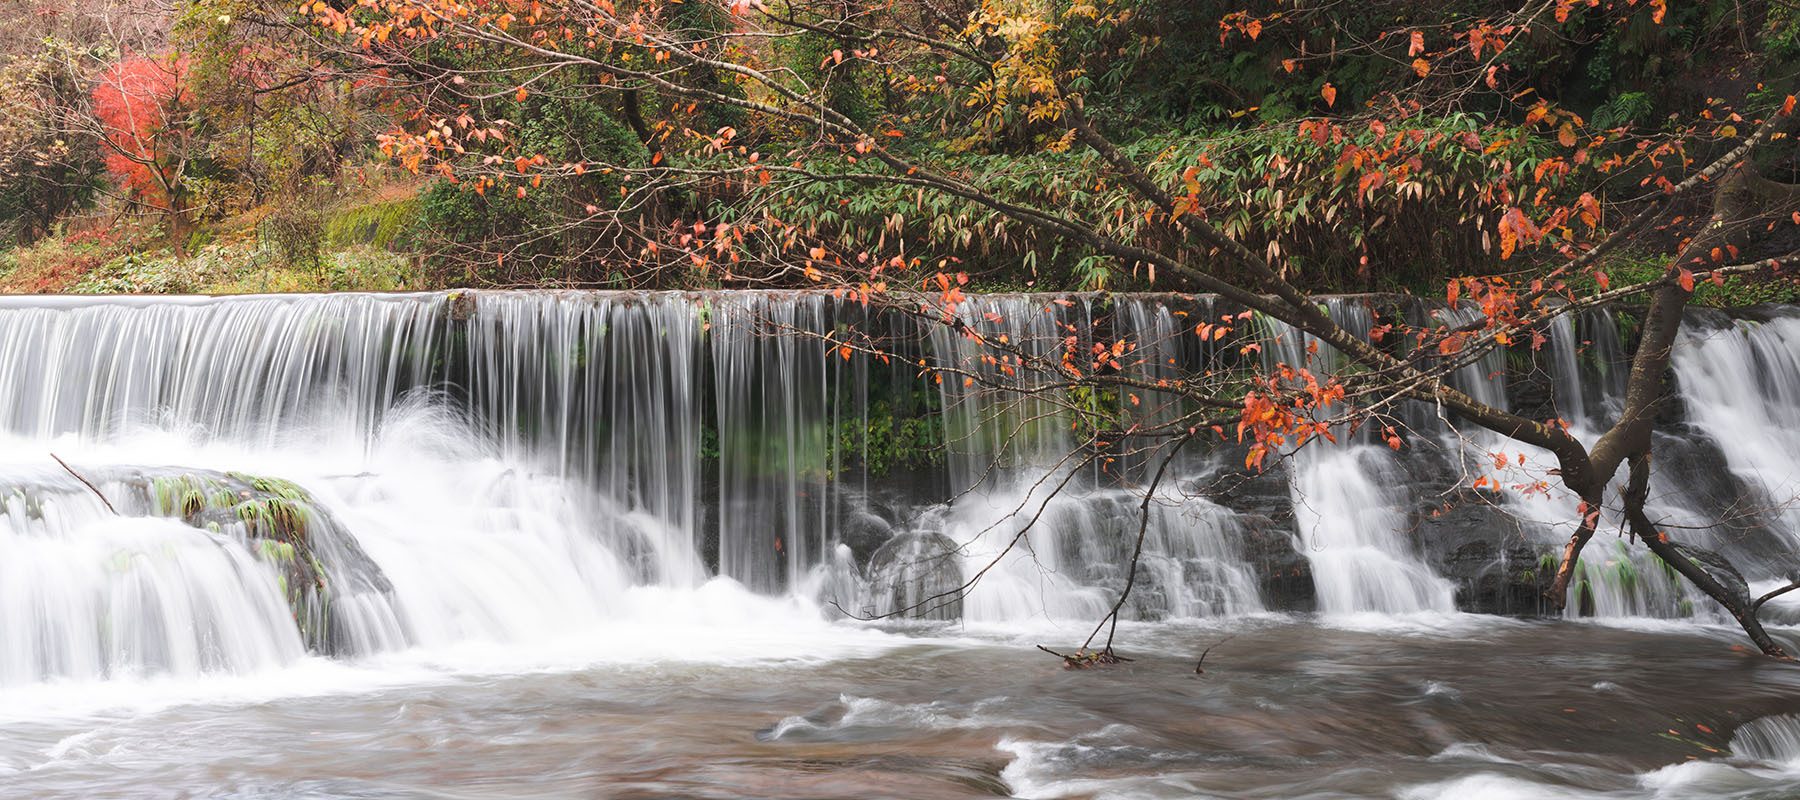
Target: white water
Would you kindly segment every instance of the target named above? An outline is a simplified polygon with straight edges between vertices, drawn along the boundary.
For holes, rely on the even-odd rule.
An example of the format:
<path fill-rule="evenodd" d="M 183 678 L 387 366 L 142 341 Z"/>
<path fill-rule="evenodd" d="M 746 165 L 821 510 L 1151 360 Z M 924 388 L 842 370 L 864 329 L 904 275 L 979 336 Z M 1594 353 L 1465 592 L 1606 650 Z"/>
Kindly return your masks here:
<path fill-rule="evenodd" d="M 1403 533 L 1413 524 L 1404 511 L 1411 494 L 1390 455 L 1377 445 L 1348 444 L 1318 448 L 1299 457 L 1293 482 L 1294 509 L 1301 550 L 1311 560 L 1320 611 L 1337 614 L 1367 612 L 1386 614 L 1454 611 L 1454 587 L 1412 554 Z"/>
<path fill-rule="evenodd" d="M 276 553 L 233 520 L 210 534 L 153 510 L 137 470 L 162 475 L 242 473 L 294 482 L 331 521 L 311 532 L 328 581 L 331 636 L 340 656 L 367 657 L 414 648 L 437 652 L 481 644 L 549 644 L 641 618 L 643 590 L 659 589 L 664 607 L 722 575 L 763 594 L 793 594 L 783 613 L 817 618 L 811 597 L 859 614 L 882 605 L 834 529 L 849 500 L 825 445 L 845 413 L 836 402 L 839 383 L 865 374 L 863 357 L 845 366 L 815 337 L 833 325 L 823 297 L 499 294 L 455 295 L 16 302 L 0 310 L 0 382 L 35 388 L 0 397 L 0 425 L 10 432 L 0 482 L 17 490 L 4 515 L 6 568 L 25 576 L 0 590 L 0 630 L 12 644 L 0 684 L 132 674 L 244 674 L 291 665 L 304 654 Z M 1072 443 L 1060 418 L 1035 419 L 1048 407 L 997 406 L 951 382 L 942 388 L 951 421 L 952 472 L 989 487 L 923 513 L 955 546 L 955 583 L 975 579 L 1030 517 L 1039 517 L 962 608 L 969 621 L 1090 620 L 1112 605 L 1136 531 L 1133 493 L 1079 481 L 1053 499 L 1035 471 Z M 1131 617 L 1230 615 L 1261 610 L 1263 601 L 1232 540 L 1240 534 L 1232 511 L 1172 491 L 1153 507 Z M 1037 300 L 996 298 L 981 306 L 1006 313 L 988 332 L 1046 353 L 1061 345 L 1058 307 Z M 53 451 L 94 479 L 125 515 L 116 520 L 48 459 Z M 1000 373 L 954 339 L 933 342 L 944 361 Z M 1024 436 L 994 437 L 1010 421 L 1023 421 Z M 701 454 L 717 447 L 716 482 Z M 717 441 L 701 441 L 705 424 L 717 426 Z M 716 568 L 702 549 L 716 541 Z"/>
<path fill-rule="evenodd" d="M 928 615 L 986 624 L 1095 620 L 1117 599 L 1137 535 L 1142 475 L 1159 452 L 1076 464 L 1081 424 L 1042 398 L 992 395 L 953 379 L 927 385 L 941 396 L 951 487 L 975 491 L 874 514 L 862 506 L 874 487 L 847 485 L 835 432 L 865 424 L 869 358 L 841 359 L 827 341 L 862 314 L 808 294 L 793 298 L 751 293 L 712 296 L 553 294 L 430 296 L 11 302 L 0 310 L 0 382 L 29 389 L 0 396 L 0 423 L 9 431 L 0 482 L 10 488 L 0 546 L 10 578 L 0 592 L 1 684 L 136 674 L 247 673 L 295 664 L 307 645 L 289 613 L 278 559 L 239 525 L 201 531 L 140 503 L 116 519 L 48 458 L 56 451 L 114 495 L 130 495 L 133 470 L 239 472 L 294 481 L 332 521 L 315 538 L 334 592 L 326 601 L 339 654 L 364 657 L 409 649 L 554 642 L 634 619 L 647 588 L 677 598 L 725 582 L 789 601 L 793 614 L 889 614 L 943 593 Z M 1292 529 L 1274 530 L 1204 495 L 1219 454 L 1185 454 L 1153 502 L 1127 618 L 1237 617 L 1269 607 L 1240 541 L 1286 535 L 1308 561 L 1321 612 L 1389 615 L 1456 610 L 1456 588 L 1416 543 L 1422 503 L 1405 470 L 1412 455 L 1340 430 L 1342 442 L 1302 447 L 1289 462 Z M 1800 320 L 1781 319 L 1685 338 L 1675 361 L 1692 424 L 1716 440 L 1792 553 L 1799 527 L 1788 499 L 1800 492 Z M 1598 540 L 1581 566 L 1591 612 L 1602 618 L 1708 616 L 1697 596 L 1634 547 Z M 1227 355 L 1189 325 L 1212 314 L 1210 301 L 1184 311 L 1128 298 L 1111 310 L 1113 331 L 1130 342 L 1123 369 L 1152 383 Z M 1585 319 L 1553 328 L 1549 353 L 1557 403 L 1572 420 L 1589 421 L 1616 391 L 1610 323 Z M 960 313 L 982 335 L 1052 359 L 1096 314 L 1085 302 L 1060 305 L 1037 296 L 975 297 Z M 1507 488 L 1550 467 L 1542 453 L 1442 427 L 1440 441 Z M 968 340 L 937 326 L 896 360 L 926 358 L 1001 385 L 1022 379 Z M 1503 502 L 1548 550 L 1565 537 L 1573 502 L 1503 490 Z M 839 533 L 850 518 L 903 536 L 878 573 Z M 1278 331 L 1264 358 L 1329 371 L 1334 353 Z M 1459 387 L 1494 404 L 1506 402 L 1498 355 L 1456 375 Z M 1707 525 L 1699 505 L 1676 485 L 1653 499 L 1654 511 L 1671 525 Z M 1364 306 L 1334 299 L 1330 311 L 1356 330 L 1371 326 Z M 1152 421 L 1175 420 L 1185 410 L 1146 390 Z M 1484 466 L 1491 447 L 1509 457 L 1505 470 Z M 1781 577 L 1754 564 L 1753 581 Z M 895 374 L 926 381 L 903 362 Z"/>
<path fill-rule="evenodd" d="M 1418 503 L 1397 459 L 1387 446 L 1373 444 L 1366 430 L 1356 434 L 1340 424 L 1333 432 L 1336 442 L 1322 437 L 1289 449 L 1290 490 L 1297 533 L 1296 548 L 1310 561 L 1320 612 L 1336 615 L 1445 613 L 1455 611 L 1454 586 L 1420 558 L 1406 532 L 1417 524 L 1409 514 Z M 1284 365 L 1322 378 L 1336 373 L 1343 355 L 1317 339 L 1280 324 L 1274 324 L 1262 359 L 1271 370 Z M 1335 321 L 1365 338 L 1373 323 L 1367 307 L 1334 299 L 1326 305 Z"/>
<path fill-rule="evenodd" d="M 1800 317 L 1783 317 L 1764 323 L 1739 321 L 1721 330 L 1686 335 L 1674 352 L 1674 366 L 1691 423 L 1721 446 L 1728 467 L 1752 493 L 1742 501 L 1746 510 L 1766 515 L 1786 539 L 1788 554 L 1800 553 L 1800 434 Z"/>
<path fill-rule="evenodd" d="M 113 517 L 94 500 L 74 496 L 42 500 L 41 518 L 24 510 L 25 498 L 14 495 L 0 521 L 0 611 L 0 688 L 58 678 L 82 680 L 125 678 L 157 671 L 190 678 L 211 671 L 251 671 L 293 664 L 305 652 L 274 574 L 240 543 L 172 520 Z"/>

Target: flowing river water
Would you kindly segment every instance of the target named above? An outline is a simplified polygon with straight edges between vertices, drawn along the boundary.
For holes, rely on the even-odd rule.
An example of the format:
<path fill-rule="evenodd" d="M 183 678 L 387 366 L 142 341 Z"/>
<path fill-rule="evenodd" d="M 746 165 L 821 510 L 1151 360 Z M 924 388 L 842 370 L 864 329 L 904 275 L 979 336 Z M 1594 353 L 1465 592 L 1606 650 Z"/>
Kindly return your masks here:
<path fill-rule="evenodd" d="M 1640 553 L 1608 540 L 1583 564 L 1578 606 L 1559 616 L 1534 606 L 1543 554 L 1567 535 L 1568 499 L 1502 492 L 1473 511 L 1429 514 L 1447 495 L 1430 475 L 1511 477 L 1548 465 L 1512 445 L 1503 469 L 1486 452 L 1501 446 L 1418 407 L 1405 451 L 1351 438 L 1220 490 L 1242 452 L 1197 453 L 1153 509 L 1141 583 L 1117 635 L 1126 665 L 1071 671 L 1033 646 L 1076 647 L 1118 593 L 1139 497 L 1098 471 L 1073 475 L 1063 495 L 1043 490 L 1071 436 L 1050 411 L 920 380 L 916 366 L 838 357 L 824 337 L 870 320 L 821 296 L 501 294 L 0 301 L 0 619 L 0 797 L 439 798 L 1182 798 L 1800 798 L 1800 669 L 1747 652 L 1736 629 Z M 1693 319 L 1675 364 L 1682 406 L 1660 433 L 1657 513 L 1692 541 L 1731 556 L 1758 591 L 1794 574 L 1800 483 L 1800 316 L 1778 309 Z M 1140 373 L 1206 368 L 1233 350 L 1185 334 L 1212 306 L 1146 297 L 1059 304 L 1018 295 L 975 299 L 965 313 L 1024 347 L 1055 347 L 1065 320 L 1104 326 L 1138 344 Z M 1514 364 L 1477 365 L 1458 380 L 1491 403 L 1550 403 L 1579 431 L 1603 425 L 1617 391 L 1618 326 L 1609 315 L 1558 323 L 1530 393 Z M 840 435 L 886 417 L 939 424 L 948 455 L 926 470 L 878 475 Z M 888 325 L 897 356 L 992 369 L 956 337 Z M 998 559 L 975 588 L 878 623 L 854 618 L 911 607 Z M 1764 611 L 1780 640 L 1800 644 L 1800 604 L 1783 598 Z M 1354 328 L 1373 324 L 1368 302 L 1344 298 L 1330 310 Z M 1303 343 L 1269 329 L 1269 359 L 1305 360 Z M 1020 507 L 1042 511 L 1011 552 Z"/>

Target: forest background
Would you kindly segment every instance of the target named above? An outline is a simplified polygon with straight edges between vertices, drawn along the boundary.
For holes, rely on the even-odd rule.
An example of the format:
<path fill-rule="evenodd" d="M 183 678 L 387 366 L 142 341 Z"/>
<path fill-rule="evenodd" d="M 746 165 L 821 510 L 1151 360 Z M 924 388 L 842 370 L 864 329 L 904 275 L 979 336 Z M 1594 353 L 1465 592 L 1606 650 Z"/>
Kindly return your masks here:
<path fill-rule="evenodd" d="M 878 252 L 967 274 L 969 291 L 1182 291 L 1185 282 L 967 199 L 892 183 L 755 184 L 683 178 L 684 165 L 710 163 L 721 143 L 778 162 L 816 151 L 820 132 L 572 68 L 536 73 L 531 53 L 445 39 L 397 59 L 364 45 L 332 15 L 382 9 L 252 0 L 8 0 L 10 24 L 0 31 L 0 292 L 209 292 L 436 289 L 455 286 L 668 289 L 808 286 L 803 250 Z M 1225 3 L 1154 0 L 1007 2 L 900 0 L 855 8 L 799 3 L 752 12 L 792 22 L 777 35 L 727 4 L 651 2 L 625 11 L 731 42 L 730 60 L 785 75 L 864 127 L 897 134 L 882 146 L 931 163 L 996 197 L 1065 210 L 1122 242 L 1159 234 L 1129 189 L 1033 94 L 952 59 L 939 72 L 867 53 L 856 25 L 882 15 L 973 48 L 1041 60 L 1035 67 L 1083 98 L 1093 123 L 1129 159 L 1166 171 L 1208 221 L 1253 252 L 1280 251 L 1285 278 L 1305 291 L 1441 294 L 1451 278 L 1519 274 L 1560 257 L 1556 247 L 1532 248 L 1555 208 L 1593 214 L 1602 228 L 1649 201 L 1669 162 L 1702 164 L 1751 130 L 1745 118 L 1779 107 L 1800 68 L 1800 9 L 1786 2 L 1558 3 L 1552 14 L 1501 2 Z M 656 247 L 673 228 L 737 225 L 763 217 L 798 223 L 806 241 L 792 256 L 722 267 Z M 1703 190 L 1682 198 L 1691 211 L 1609 252 L 1599 272 L 1624 283 L 1660 275 L 1675 244 L 1705 218 L 1710 199 Z M 464 155 L 476 170 L 396 158 L 395 140 L 459 115 L 495 130 L 494 148 Z M 1693 302 L 1727 306 L 1800 299 L 1792 279 L 1736 275 L 1698 288 Z M 1380 146 L 1387 126 L 1412 135 L 1386 156 L 1405 169 L 1364 170 L 1341 141 Z M 759 88 L 728 73 L 684 64 L 678 80 L 751 100 Z M 531 87 L 461 92 L 463 76 L 515 70 Z M 1800 178 L 1791 157 L 1762 169 L 1777 180 Z M 1509 209 L 1523 209 L 1526 228 L 1508 226 Z"/>

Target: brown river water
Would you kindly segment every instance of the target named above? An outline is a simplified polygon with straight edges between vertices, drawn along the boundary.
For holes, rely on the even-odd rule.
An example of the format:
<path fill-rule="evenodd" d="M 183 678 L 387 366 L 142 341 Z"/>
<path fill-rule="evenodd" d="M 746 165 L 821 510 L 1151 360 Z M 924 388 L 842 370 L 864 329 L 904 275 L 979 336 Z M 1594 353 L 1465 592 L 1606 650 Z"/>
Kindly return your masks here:
<path fill-rule="evenodd" d="M 1129 626 L 1120 633 L 1129 665 L 1072 671 L 1030 645 L 1075 637 L 1072 629 L 1003 634 L 947 628 L 889 631 L 825 628 L 716 642 L 701 659 L 635 649 L 619 640 L 590 664 L 569 663 L 569 655 L 505 652 L 411 655 L 345 666 L 316 660 L 255 678 L 107 685 L 99 695 L 72 685 L 34 690 L 65 695 L 1 706 L 0 796 L 24 798 L 863 798 L 1261 798 L 1800 797 L 1800 715 L 1800 683 L 1800 668 L 1743 652 L 1727 630 L 1676 625 L 1636 630 L 1567 622 L 1524 622 L 1468 615 L 1360 624 L 1272 616 L 1216 626 Z M 1198 675 L 1197 653 L 1223 638 Z"/>

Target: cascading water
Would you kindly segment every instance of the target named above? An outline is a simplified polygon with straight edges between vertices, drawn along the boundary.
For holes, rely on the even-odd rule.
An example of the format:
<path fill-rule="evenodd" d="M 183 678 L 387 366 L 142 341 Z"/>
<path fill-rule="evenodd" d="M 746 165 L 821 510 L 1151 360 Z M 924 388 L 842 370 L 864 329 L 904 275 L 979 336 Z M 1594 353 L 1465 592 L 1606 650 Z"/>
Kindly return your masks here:
<path fill-rule="evenodd" d="M 1123 340 L 1120 369 L 1143 389 L 1087 398 L 1096 416 L 1078 420 L 1042 396 L 984 391 L 1043 378 L 947 326 L 875 321 L 865 308 L 821 295 L 497 293 L 166 300 L 12 300 L 0 307 L 0 383 L 22 388 L 1 397 L 6 568 L 17 575 L 0 594 L 0 641 L 10 643 L 0 683 L 152 672 L 251 671 L 292 662 L 307 650 L 352 656 L 468 642 L 550 641 L 635 612 L 642 588 L 692 593 L 718 575 L 763 594 L 811 597 L 856 617 L 894 613 L 995 623 L 1031 618 L 1090 619 L 1105 613 L 1126 581 L 1147 473 L 1164 457 L 1151 438 L 1115 431 L 1099 451 L 1080 446 L 1109 409 L 1146 410 L 1151 424 L 1170 424 L 1192 410 L 1155 386 L 1189 373 L 1231 370 L 1238 343 L 1200 334 L 1221 315 L 1211 299 L 974 297 L 958 311 L 964 330 L 1046 361 Z M 1129 618 L 1236 616 L 1286 604 L 1270 587 L 1293 576 L 1266 542 L 1292 539 L 1321 612 L 1447 612 L 1459 606 L 1416 474 L 1463 468 L 1507 486 L 1550 467 L 1546 456 L 1456 425 L 1434 409 L 1398 408 L 1450 456 L 1396 451 L 1360 432 L 1302 448 L 1286 470 L 1287 509 L 1271 513 L 1214 493 L 1241 450 L 1200 447 L 1181 454 L 1150 507 Z M 1779 543 L 1753 553 L 1793 553 L 1800 524 L 1792 512 L 1800 425 L 1800 318 L 1720 323 L 1685 338 L 1674 363 L 1692 427 L 1718 443 Z M 1543 359 L 1553 403 L 1584 437 L 1619 391 L 1615 323 L 1593 314 L 1552 325 Z M 932 402 L 908 412 L 941 427 L 946 477 L 897 493 L 852 461 L 867 460 L 871 379 Z M 1597 541 L 1582 565 L 1581 614 L 1685 617 L 1706 603 L 1638 550 Z M 1572 501 L 1502 490 L 1495 508 L 1519 519 L 1531 552 L 1548 554 L 1565 535 Z M 1267 363 L 1331 370 L 1336 353 L 1277 325 L 1262 355 Z M 1459 389 L 1496 406 L 1509 404 L 1505 361 L 1495 353 L 1452 376 Z M 1651 508 L 1670 525 L 1706 527 L 1719 500 L 1661 486 Z M 1330 314 L 1364 336 L 1374 323 L 1366 300 L 1330 299 Z M 122 508 L 116 518 L 48 457 L 54 451 Z M 892 360 L 839 348 L 874 325 Z M 1482 571 L 1510 574 L 1540 567 L 1490 554 Z M 1753 580 L 1776 581 L 1786 567 L 1750 563 Z M 194 496 L 170 500 L 172 480 Z"/>
<path fill-rule="evenodd" d="M 1334 433 L 1336 443 L 1319 437 L 1293 451 L 1291 489 L 1298 538 L 1296 547 L 1311 561 L 1319 611 L 1334 614 L 1369 612 L 1386 614 L 1455 611 L 1454 587 L 1422 560 L 1404 532 L 1412 525 L 1406 511 L 1416 505 L 1394 455 L 1386 446 L 1377 445 L 1341 426 Z M 1334 373 L 1342 355 L 1321 341 L 1280 323 L 1268 323 L 1271 329 L 1263 360 L 1272 370 L 1285 366 L 1320 376 Z M 1368 308 L 1362 303 L 1333 298 L 1325 309 L 1338 324 L 1366 339 L 1373 324 Z"/>
<path fill-rule="evenodd" d="M 239 542 L 168 519 L 112 516 L 96 497 L 71 493 L 25 493 L 16 490 L 3 500 L 0 541 L 0 687 L 60 678 L 97 679 L 156 672 L 190 677 L 208 671 L 251 671 L 290 664 L 306 652 L 299 631 L 293 626 L 276 573 Z"/>
<path fill-rule="evenodd" d="M 1747 512 L 1767 516 L 1785 539 L 1787 553 L 1800 552 L 1800 477 L 1800 317 L 1782 316 L 1764 321 L 1738 320 L 1708 331 L 1690 331 L 1676 347 L 1673 362 L 1689 422 L 1720 445 L 1727 466 L 1749 492 L 1740 502 Z"/>
<path fill-rule="evenodd" d="M 846 485 L 839 431 L 867 427 L 867 395 L 844 389 L 867 378 L 870 358 L 842 359 L 826 337 L 862 311 L 815 294 L 616 295 L 571 293 L 199 299 L 93 302 L 18 300 L 0 309 L 0 381 L 29 389 L 0 398 L 0 419 L 12 440 L 0 477 L 16 494 L 5 510 L 17 564 L 94 576 L 56 602 L 39 583 L 13 582 L 1 611 L 19 659 L 8 681 L 139 670 L 244 672 L 291 661 L 304 647 L 348 656 L 470 642 L 540 641 L 576 632 L 622 612 L 635 586 L 693 590 L 716 573 L 764 593 L 811 593 L 854 614 L 895 611 L 890 578 L 945 569 L 933 585 L 955 587 L 981 573 L 986 586 L 960 609 L 968 619 L 1092 618 L 1121 586 L 1137 497 L 1102 466 L 1056 465 L 1076 441 L 1049 403 L 999 401 L 950 381 L 939 388 L 950 472 L 974 491 L 951 498 L 921 496 L 884 524 L 937 542 L 935 567 L 890 555 L 872 587 L 841 531 L 869 491 Z M 1152 510 L 1134 616 L 1234 614 L 1263 607 L 1253 578 L 1237 550 L 1234 512 L 1172 490 Z M 1063 345 L 1065 316 L 1091 313 L 1033 298 L 982 298 L 964 312 L 989 335 L 1045 356 Z M 190 487 L 193 508 L 122 507 L 123 520 L 53 511 L 83 503 L 47 458 L 55 450 L 112 498 L 137 492 L 121 474 L 143 468 Z M 939 329 L 904 352 L 1005 381 L 1013 371 Z M 294 559 L 317 560 L 314 621 L 283 571 Z M 103 629 L 95 645 L 79 654 L 42 632 Z M 180 634 L 195 642 L 126 647 L 127 638 Z M 247 488 L 273 481 L 293 488 L 289 498 Z M 124 548 L 115 529 L 151 531 Z M 1053 497 L 1042 470 L 1070 479 Z M 261 610 L 222 620 L 225 605 Z M 147 541 L 162 541 L 159 557 L 140 555 Z"/>

